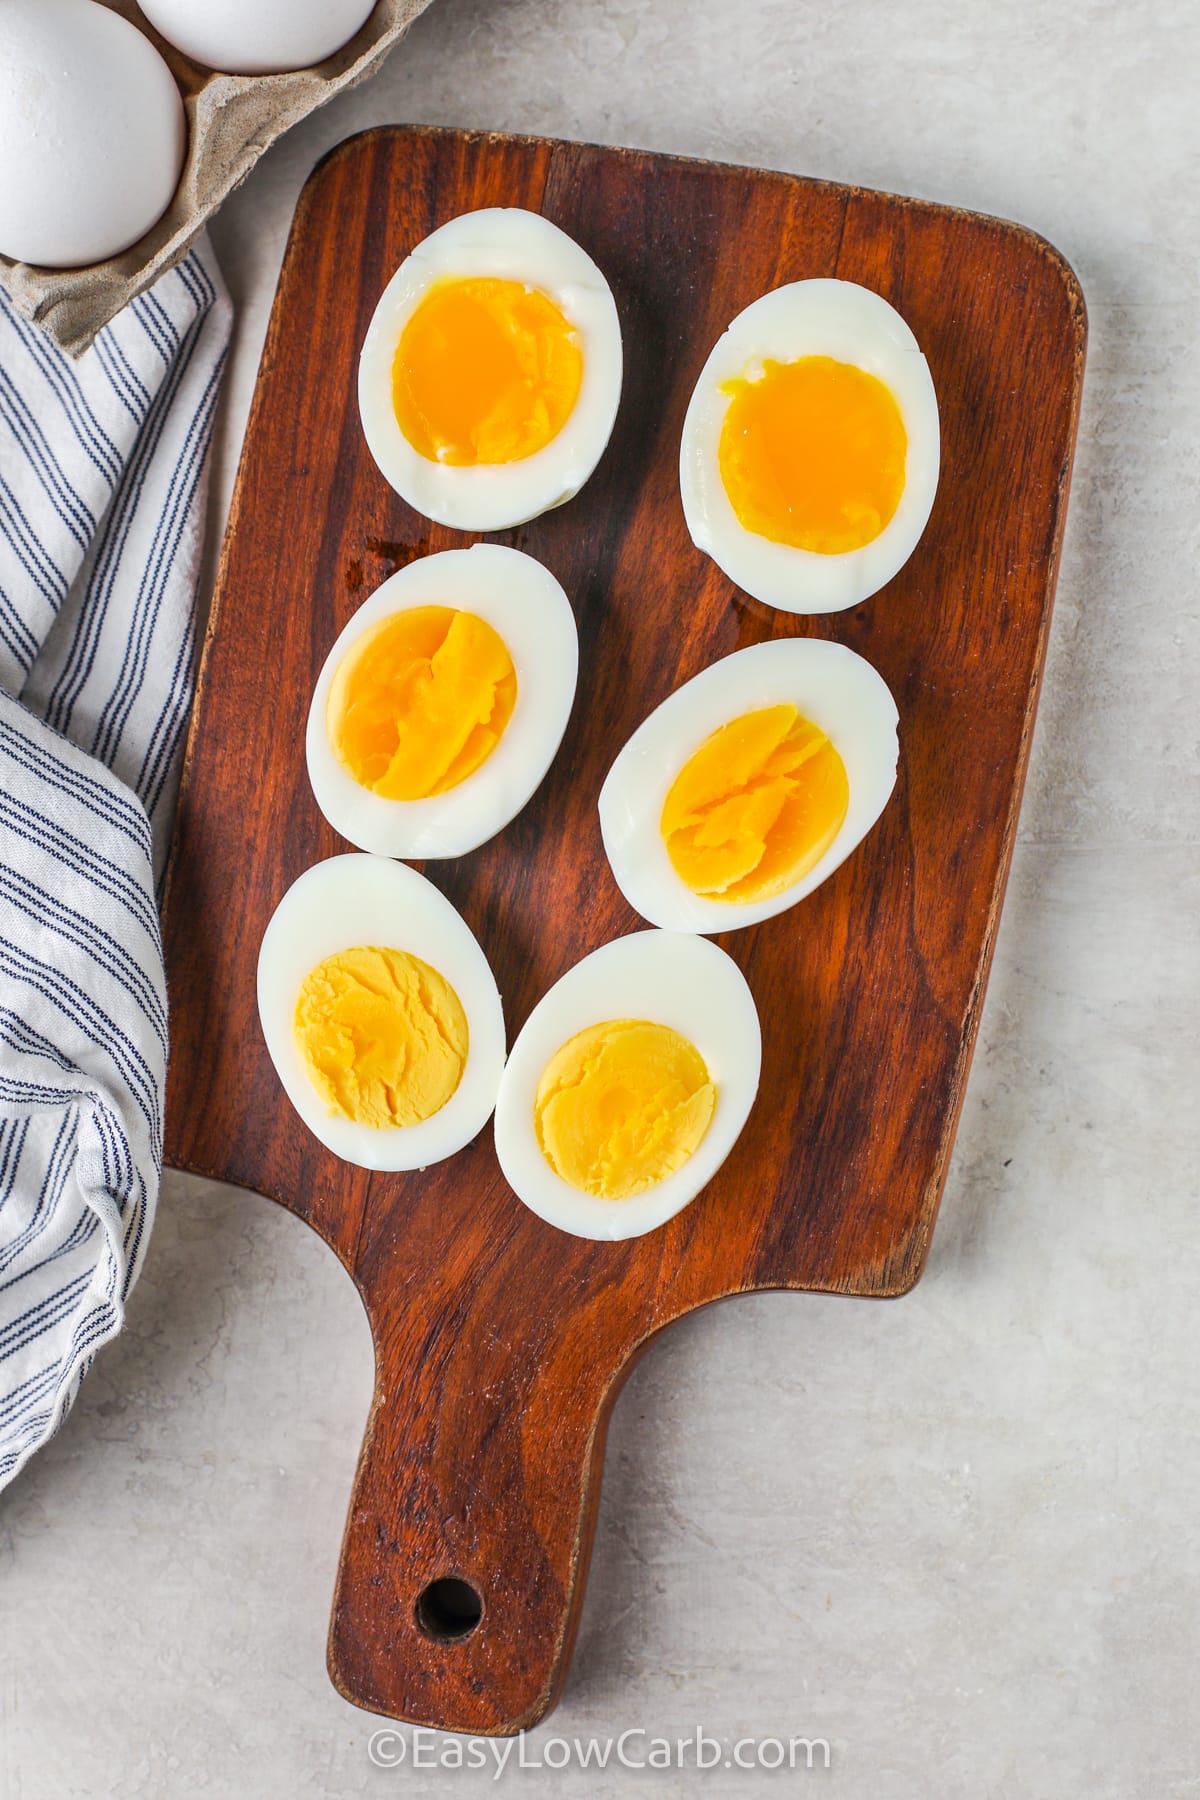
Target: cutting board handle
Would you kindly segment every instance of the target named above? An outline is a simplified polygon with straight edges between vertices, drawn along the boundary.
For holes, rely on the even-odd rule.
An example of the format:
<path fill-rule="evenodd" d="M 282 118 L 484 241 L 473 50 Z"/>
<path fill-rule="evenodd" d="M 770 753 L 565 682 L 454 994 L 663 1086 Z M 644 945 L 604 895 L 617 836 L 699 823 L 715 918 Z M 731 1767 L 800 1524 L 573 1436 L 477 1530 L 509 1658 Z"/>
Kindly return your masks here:
<path fill-rule="evenodd" d="M 583 1600 L 598 1502 L 608 1416 L 632 1358 L 610 1331 L 599 1344 L 577 1336 L 546 1343 L 546 1314 L 527 1299 L 500 1320 L 486 1304 L 421 1320 L 423 1343 L 412 1345 L 414 1326 L 376 1333 L 378 1382 L 348 1517 L 329 1638 L 329 1670 L 337 1690 L 357 1705 L 411 1722 L 469 1734 L 511 1734 L 534 1724 L 554 1706 L 566 1675 Z"/>

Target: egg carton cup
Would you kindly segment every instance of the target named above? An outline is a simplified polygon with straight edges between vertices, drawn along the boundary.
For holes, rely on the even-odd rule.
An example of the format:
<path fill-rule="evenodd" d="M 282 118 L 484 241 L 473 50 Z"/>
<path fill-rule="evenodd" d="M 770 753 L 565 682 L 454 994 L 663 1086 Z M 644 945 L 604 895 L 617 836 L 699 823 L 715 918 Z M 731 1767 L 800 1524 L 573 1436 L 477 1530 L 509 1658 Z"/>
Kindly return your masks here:
<path fill-rule="evenodd" d="M 268 76 L 242 76 L 212 72 L 184 57 L 154 31 L 133 0 L 103 0 L 144 32 L 162 53 L 181 89 L 189 131 L 183 172 L 170 206 L 152 230 L 121 255 L 78 269 L 50 271 L 0 256 L 0 278 L 21 314 L 43 326 L 64 350 L 78 357 L 108 321 L 180 259 L 228 194 L 243 181 L 263 153 L 288 129 L 336 95 L 368 78 L 432 0 L 379 0 L 364 26 L 336 53 L 314 67 Z"/>

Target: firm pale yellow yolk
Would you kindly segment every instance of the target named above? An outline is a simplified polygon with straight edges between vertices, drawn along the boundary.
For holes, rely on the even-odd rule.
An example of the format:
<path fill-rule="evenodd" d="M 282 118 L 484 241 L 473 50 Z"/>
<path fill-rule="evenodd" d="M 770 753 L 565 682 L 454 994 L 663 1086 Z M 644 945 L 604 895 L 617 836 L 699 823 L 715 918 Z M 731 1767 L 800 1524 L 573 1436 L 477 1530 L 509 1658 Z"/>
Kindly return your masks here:
<path fill-rule="evenodd" d="M 535 1098 L 535 1130 L 544 1155 L 558 1176 L 580 1190 L 604 1199 L 623 1200 L 656 1185 L 687 1162 L 704 1137 L 713 1114 L 716 1092 L 704 1061 L 694 1045 L 670 1027 L 625 1018 L 590 1026 L 564 1044 L 545 1068 Z"/>
<path fill-rule="evenodd" d="M 326 715 L 328 736 L 336 755 L 355 780 L 389 800 L 416 800 L 446 792 L 475 771 L 495 749 L 512 715 L 517 695 L 516 674 L 506 644 L 491 626 L 472 613 L 430 605 L 391 615 L 363 634 L 342 659 L 330 687 Z"/>
<path fill-rule="evenodd" d="M 828 737 L 788 703 L 744 714 L 714 732 L 686 762 L 667 794 L 659 826 L 673 867 L 690 889 L 704 897 L 731 902 L 752 902 L 779 895 L 807 874 L 831 846 L 846 816 L 850 789 L 842 758 Z"/>
<path fill-rule="evenodd" d="M 897 401 L 882 380 L 860 368 L 825 356 L 808 356 L 789 363 L 766 360 L 758 379 L 737 379 L 722 386 L 732 397 L 724 419 L 719 446 L 719 465 L 724 486 L 738 519 L 746 529 L 781 544 L 826 555 L 856 550 L 874 540 L 894 516 L 905 485 L 907 436 Z"/>
<path fill-rule="evenodd" d="M 577 402 L 583 376 L 583 357 L 575 329 L 549 295 L 518 281 L 481 277 L 435 283 L 414 311 L 401 334 L 393 366 L 393 402 L 400 429 L 419 454 L 431 460 L 457 466 L 512 463 L 531 456 L 556 437 Z"/>
<path fill-rule="evenodd" d="M 456 1092 L 468 1054 L 468 1021 L 456 991 L 438 971 L 409 953 L 392 948 L 356 947 L 332 954 L 310 972 L 301 987 L 293 1024 L 298 1047 L 310 1076 L 332 1112 L 371 1127 L 390 1128 L 413 1125 L 436 1114 Z"/>

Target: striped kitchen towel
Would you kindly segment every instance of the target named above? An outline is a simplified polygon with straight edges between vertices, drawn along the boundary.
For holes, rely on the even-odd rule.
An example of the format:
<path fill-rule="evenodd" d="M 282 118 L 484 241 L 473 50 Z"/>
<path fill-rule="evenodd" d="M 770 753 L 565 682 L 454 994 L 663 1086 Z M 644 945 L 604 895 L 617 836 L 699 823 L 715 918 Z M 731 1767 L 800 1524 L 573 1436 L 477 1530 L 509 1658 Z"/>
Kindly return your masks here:
<path fill-rule="evenodd" d="M 58 1428 L 97 1349 L 117 1333 L 149 1239 L 160 1179 L 167 1038 L 165 987 L 157 907 L 190 702 L 208 451 L 230 324 L 229 304 L 207 242 L 119 315 L 76 363 L 17 313 L 0 289 L 0 1489 Z"/>

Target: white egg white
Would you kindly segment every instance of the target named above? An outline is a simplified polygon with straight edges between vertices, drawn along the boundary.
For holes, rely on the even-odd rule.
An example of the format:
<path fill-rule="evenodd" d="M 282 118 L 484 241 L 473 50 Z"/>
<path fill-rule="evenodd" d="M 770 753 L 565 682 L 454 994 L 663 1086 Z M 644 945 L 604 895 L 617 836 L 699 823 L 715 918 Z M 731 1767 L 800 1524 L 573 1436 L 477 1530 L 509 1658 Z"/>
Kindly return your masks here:
<path fill-rule="evenodd" d="M 359 365 L 359 405 L 364 432 L 373 457 L 388 482 L 417 511 L 442 524 L 466 530 L 497 531 L 523 523 L 572 498 L 593 471 L 609 439 L 619 403 L 622 375 L 622 344 L 615 303 L 602 271 L 578 244 L 543 216 L 520 209 L 490 208 L 458 216 L 429 235 L 406 258 L 384 290 L 367 331 Z M 559 433 L 540 450 L 516 463 L 449 466 L 422 456 L 401 432 L 392 401 L 392 370 L 398 343 L 410 317 L 434 281 L 488 276 L 522 282 L 547 294 L 563 312 L 580 338 L 583 360 L 582 384 L 575 406 Z"/>
<path fill-rule="evenodd" d="M 599 797 L 600 828 L 613 875 L 627 900 L 649 922 L 666 930 L 714 933 L 751 925 L 786 910 L 818 887 L 847 857 L 878 819 L 895 785 L 898 756 L 897 708 L 885 681 L 865 659 L 838 643 L 798 638 L 763 642 L 716 662 L 671 694 L 632 734 L 610 768 Z M 806 876 L 779 895 L 758 901 L 726 902 L 695 894 L 674 870 L 660 827 L 666 795 L 685 763 L 715 731 L 743 714 L 787 702 L 828 735 L 845 764 L 849 790 L 847 815 L 831 847 Z"/>
<path fill-rule="evenodd" d="M 259 1014 L 266 1045 L 289 1100 L 309 1130 L 339 1158 L 369 1169 L 394 1171 L 422 1168 L 451 1156 L 477 1136 L 493 1110 L 505 1056 L 505 1029 L 499 993 L 488 961 L 468 926 L 448 900 L 420 874 L 403 864 L 377 857 L 348 854 L 310 867 L 283 895 L 267 927 L 260 950 L 257 981 Z M 311 1078 L 296 1043 L 293 1021 L 303 979 L 327 956 L 354 947 L 389 947 L 413 954 L 442 974 L 458 995 L 468 1021 L 468 1053 L 460 1085 L 444 1106 L 429 1118 L 411 1126 L 386 1129 L 367 1126 L 330 1111 Z"/>
<path fill-rule="evenodd" d="M 306 727 L 306 759 L 314 796 L 327 822 L 359 849 L 388 857 L 452 858 L 474 849 L 500 831 L 531 798 L 554 758 L 571 712 L 577 681 L 578 641 L 573 611 L 561 585 L 544 565 L 524 553 L 500 545 L 478 544 L 417 559 L 388 579 L 360 607 L 334 642 L 316 684 Z M 340 761 L 331 745 L 326 721 L 329 692 L 341 662 L 361 634 L 392 614 L 434 604 L 474 613 L 495 629 L 510 651 L 517 682 L 517 698 L 511 718 L 495 749 L 472 775 L 440 795 L 408 802 L 386 798 L 359 784 Z"/>
<path fill-rule="evenodd" d="M 928 365 L 909 326 L 881 295 L 851 282 L 814 278 L 780 287 L 750 304 L 731 323 L 705 361 L 685 417 L 679 456 L 682 506 L 692 539 L 744 592 L 776 608 L 794 613 L 822 614 L 851 608 L 883 587 L 907 561 L 925 529 L 936 493 L 940 459 L 940 430 L 936 396 Z M 896 513 L 876 539 L 857 550 L 836 554 L 822 554 L 778 543 L 747 529 L 738 518 L 721 478 L 718 447 L 731 396 L 721 389 L 734 378 L 752 377 L 766 359 L 787 363 L 809 355 L 830 357 L 866 370 L 887 385 L 899 406 L 908 439 L 905 486 Z"/>
<path fill-rule="evenodd" d="M 495 1117 L 496 1149 L 503 1173 L 518 1197 L 539 1216 L 564 1231 L 584 1238 L 615 1240 L 641 1235 L 663 1224 L 688 1204 L 715 1175 L 742 1131 L 757 1093 L 761 1064 L 761 1032 L 755 1000 L 738 966 L 719 948 L 700 937 L 646 930 L 608 943 L 571 968 L 534 1008 L 515 1042 L 501 1082 Z M 542 1152 L 536 1134 L 534 1104 L 546 1064 L 568 1040 L 589 1026 L 625 1017 L 670 1026 L 690 1041 L 703 1058 L 716 1088 L 716 1105 L 708 1130 L 690 1160 L 657 1186 L 625 1200 L 606 1200 L 581 1191 L 558 1176 Z"/>

